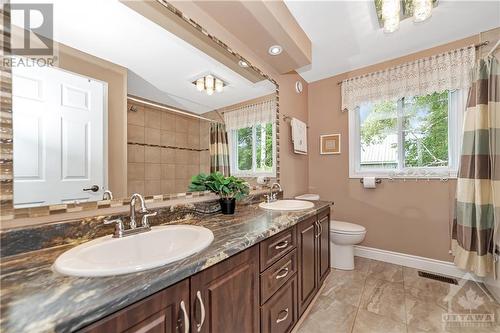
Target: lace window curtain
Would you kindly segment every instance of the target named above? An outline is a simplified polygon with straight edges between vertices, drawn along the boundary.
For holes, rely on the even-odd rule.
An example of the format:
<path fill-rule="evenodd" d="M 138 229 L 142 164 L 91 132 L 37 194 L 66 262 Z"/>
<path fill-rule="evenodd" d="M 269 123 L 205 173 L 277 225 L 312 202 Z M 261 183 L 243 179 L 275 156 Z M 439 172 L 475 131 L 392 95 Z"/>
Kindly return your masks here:
<path fill-rule="evenodd" d="M 224 117 L 225 124 L 228 131 L 238 129 L 249 127 L 258 124 L 274 122 L 276 118 L 276 99 L 272 98 L 264 101 L 242 106 L 225 112 Z"/>
<path fill-rule="evenodd" d="M 363 102 L 377 102 L 387 100 L 396 100 L 404 97 L 422 95 L 456 89 L 468 89 L 471 84 L 470 72 L 475 63 L 475 47 L 474 45 L 425 58 L 396 67 L 362 76 L 349 79 L 342 81 L 341 89 L 342 95 L 342 111 L 353 110 Z"/>

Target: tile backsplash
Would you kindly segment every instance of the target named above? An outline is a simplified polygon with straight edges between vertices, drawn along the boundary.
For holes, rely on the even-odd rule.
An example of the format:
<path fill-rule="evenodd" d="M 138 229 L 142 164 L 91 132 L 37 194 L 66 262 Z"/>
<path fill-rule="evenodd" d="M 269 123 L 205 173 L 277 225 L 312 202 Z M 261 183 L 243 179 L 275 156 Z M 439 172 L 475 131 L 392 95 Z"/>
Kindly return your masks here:
<path fill-rule="evenodd" d="M 128 194 L 136 192 L 150 195 L 164 193 L 175 193 L 186 192 L 192 176 L 201 172 L 208 173 L 210 168 L 209 143 L 209 122 L 194 118 L 177 114 L 147 106 L 129 102 L 127 115 L 128 157 Z"/>

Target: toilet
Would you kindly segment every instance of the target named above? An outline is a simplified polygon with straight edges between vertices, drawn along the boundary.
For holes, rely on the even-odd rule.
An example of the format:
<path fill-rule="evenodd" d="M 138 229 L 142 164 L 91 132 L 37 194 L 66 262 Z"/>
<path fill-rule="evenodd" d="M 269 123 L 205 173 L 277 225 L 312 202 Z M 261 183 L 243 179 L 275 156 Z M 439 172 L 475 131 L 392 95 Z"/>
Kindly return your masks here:
<path fill-rule="evenodd" d="M 354 270 L 354 245 L 358 244 L 364 240 L 366 233 L 366 228 L 360 225 L 342 221 L 330 220 L 331 262 L 331 267 L 336 269 L 347 270 Z M 298 200 L 307 200 L 311 201 L 320 200 L 320 196 L 316 194 L 304 194 L 294 198 Z"/>

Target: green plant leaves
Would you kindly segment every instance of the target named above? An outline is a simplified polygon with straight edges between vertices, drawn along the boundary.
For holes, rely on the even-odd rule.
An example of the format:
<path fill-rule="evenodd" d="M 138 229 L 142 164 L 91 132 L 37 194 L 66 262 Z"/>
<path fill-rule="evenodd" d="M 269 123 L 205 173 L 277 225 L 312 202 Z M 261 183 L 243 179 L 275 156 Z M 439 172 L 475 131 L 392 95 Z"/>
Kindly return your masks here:
<path fill-rule="evenodd" d="M 249 194 L 250 191 L 248 183 L 243 179 L 232 176 L 226 177 L 221 172 L 216 172 L 209 175 L 201 173 L 191 178 L 191 183 L 189 186 L 189 191 L 204 191 L 208 190 L 217 194 L 222 198 L 227 199 L 234 198 L 239 201 Z"/>

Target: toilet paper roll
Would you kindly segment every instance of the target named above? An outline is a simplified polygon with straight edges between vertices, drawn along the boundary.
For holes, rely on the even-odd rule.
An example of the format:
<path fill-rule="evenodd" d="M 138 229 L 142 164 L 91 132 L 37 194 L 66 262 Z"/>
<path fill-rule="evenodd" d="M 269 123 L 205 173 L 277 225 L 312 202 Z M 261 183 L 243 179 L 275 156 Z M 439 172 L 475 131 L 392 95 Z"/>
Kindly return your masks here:
<path fill-rule="evenodd" d="M 363 180 L 363 184 L 364 188 L 368 188 L 373 189 L 371 188 L 376 188 L 376 178 L 374 177 L 364 177 Z"/>

